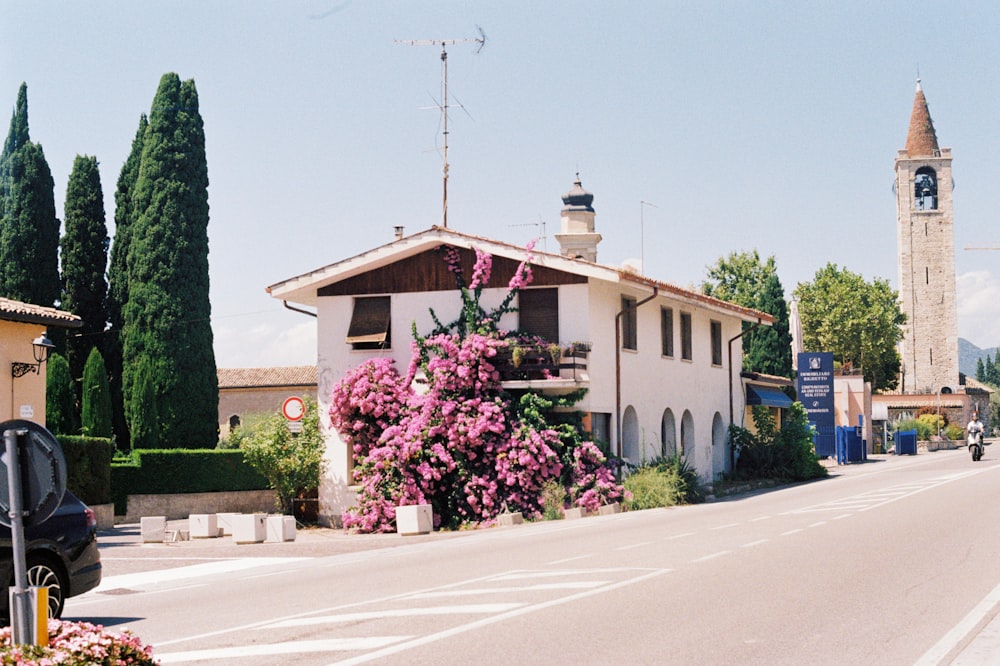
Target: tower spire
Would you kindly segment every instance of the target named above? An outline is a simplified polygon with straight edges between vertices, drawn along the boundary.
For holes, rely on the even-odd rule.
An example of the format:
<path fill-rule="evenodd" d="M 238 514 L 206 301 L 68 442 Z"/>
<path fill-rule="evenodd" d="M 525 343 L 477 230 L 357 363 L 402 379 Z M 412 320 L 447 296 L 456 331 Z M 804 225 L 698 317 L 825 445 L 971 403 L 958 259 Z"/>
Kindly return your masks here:
<path fill-rule="evenodd" d="M 925 96 L 921 86 L 921 82 L 918 77 L 915 95 L 905 148 L 910 157 L 933 156 L 940 156 L 940 150 Z"/>

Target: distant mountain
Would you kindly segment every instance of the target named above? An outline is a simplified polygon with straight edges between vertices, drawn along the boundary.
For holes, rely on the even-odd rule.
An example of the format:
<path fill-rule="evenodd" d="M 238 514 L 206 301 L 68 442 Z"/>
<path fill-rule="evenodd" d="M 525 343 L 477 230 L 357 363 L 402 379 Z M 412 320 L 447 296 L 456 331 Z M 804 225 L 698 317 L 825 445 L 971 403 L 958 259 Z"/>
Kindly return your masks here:
<path fill-rule="evenodd" d="M 996 358 L 998 347 L 982 349 L 963 338 L 958 338 L 959 370 L 967 376 L 975 378 L 978 359 L 985 359 L 987 355 L 994 359 Z"/>

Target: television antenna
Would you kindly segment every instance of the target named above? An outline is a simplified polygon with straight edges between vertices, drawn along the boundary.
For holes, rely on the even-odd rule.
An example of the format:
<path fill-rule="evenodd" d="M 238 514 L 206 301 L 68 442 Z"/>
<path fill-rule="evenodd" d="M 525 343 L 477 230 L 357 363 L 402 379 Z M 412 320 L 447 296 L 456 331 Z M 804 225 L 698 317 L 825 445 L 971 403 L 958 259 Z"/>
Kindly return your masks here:
<path fill-rule="evenodd" d="M 475 38 L 423 40 L 394 40 L 394 43 L 413 46 L 441 46 L 440 58 L 442 62 L 442 102 L 439 107 L 442 114 L 443 135 L 444 139 L 443 152 L 443 198 L 442 221 L 443 226 L 447 229 L 447 186 L 449 173 L 448 154 L 448 107 L 447 70 L 447 46 L 462 43 L 475 43 L 479 45 L 476 51 L 477 55 L 485 47 L 486 36 L 481 27 L 477 26 L 479 37 Z"/>
<path fill-rule="evenodd" d="M 542 248 L 544 252 L 547 252 L 546 222 L 539 215 L 539 221 L 534 223 L 513 224 L 508 226 L 512 228 L 521 227 L 531 227 L 540 228 L 541 233 L 540 238 L 542 242 Z"/>

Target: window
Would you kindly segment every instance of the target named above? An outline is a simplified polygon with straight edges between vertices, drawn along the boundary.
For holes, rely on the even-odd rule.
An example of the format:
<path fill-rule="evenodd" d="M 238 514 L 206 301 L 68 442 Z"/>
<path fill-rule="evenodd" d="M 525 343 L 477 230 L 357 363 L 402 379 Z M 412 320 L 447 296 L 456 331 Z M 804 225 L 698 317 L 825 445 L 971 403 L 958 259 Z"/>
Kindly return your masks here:
<path fill-rule="evenodd" d="M 680 312 L 680 319 L 681 353 L 682 360 L 693 360 L 692 345 L 692 321 L 690 313 Z"/>
<path fill-rule="evenodd" d="M 661 307 L 661 338 L 662 350 L 661 352 L 663 356 L 674 357 L 673 317 L 673 308 Z"/>
<path fill-rule="evenodd" d="M 914 205 L 917 210 L 935 210 L 938 208 L 937 201 L 937 183 L 935 171 L 929 167 L 922 167 L 916 171 L 914 182 Z"/>
<path fill-rule="evenodd" d="M 622 349 L 637 350 L 637 314 L 636 299 L 631 297 L 623 296 L 621 300 L 622 313 L 621 320 Z"/>
<path fill-rule="evenodd" d="M 558 288 L 541 288 L 539 289 L 526 289 L 521 291 L 518 296 L 519 329 L 525 333 L 537 336 L 551 343 L 558 343 L 560 339 L 559 334 L 559 317 Z"/>
<path fill-rule="evenodd" d="M 722 348 L 722 326 L 720 322 L 714 320 L 710 322 L 712 360 L 712 365 L 721 366 L 723 353 Z"/>
<path fill-rule="evenodd" d="M 391 349 L 390 324 L 391 318 L 390 297 L 386 296 L 374 297 L 355 298 L 353 312 L 346 341 L 355 350 Z"/>

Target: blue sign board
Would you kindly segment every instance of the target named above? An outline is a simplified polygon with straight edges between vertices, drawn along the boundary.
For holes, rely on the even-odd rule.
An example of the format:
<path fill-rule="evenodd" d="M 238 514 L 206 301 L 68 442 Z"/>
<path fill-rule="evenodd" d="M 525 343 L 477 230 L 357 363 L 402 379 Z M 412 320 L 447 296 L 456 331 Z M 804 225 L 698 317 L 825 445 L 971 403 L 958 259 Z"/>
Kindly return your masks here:
<path fill-rule="evenodd" d="M 836 455 L 836 438 L 833 369 L 833 354 L 829 352 L 807 352 L 798 354 L 798 371 L 797 384 L 798 398 L 805 408 L 810 422 L 816 429 L 815 442 L 816 454 L 820 457 L 830 457 Z"/>

